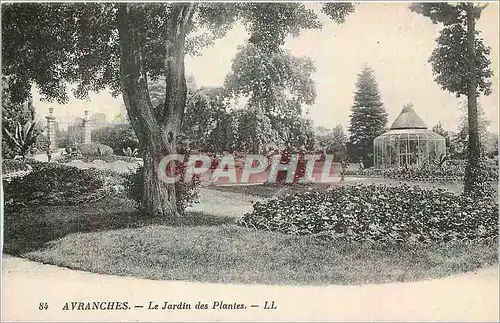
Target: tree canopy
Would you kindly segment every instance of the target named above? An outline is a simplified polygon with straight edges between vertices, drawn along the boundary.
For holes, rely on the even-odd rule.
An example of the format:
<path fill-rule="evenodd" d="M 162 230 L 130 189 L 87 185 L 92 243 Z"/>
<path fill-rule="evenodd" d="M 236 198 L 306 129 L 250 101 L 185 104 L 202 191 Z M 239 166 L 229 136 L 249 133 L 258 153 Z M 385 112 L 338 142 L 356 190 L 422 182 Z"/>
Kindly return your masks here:
<path fill-rule="evenodd" d="M 270 54 L 278 52 L 286 37 L 298 35 L 301 30 L 321 27 L 316 14 L 301 3 L 204 3 L 200 2 L 180 3 L 101 3 L 11 3 L 3 6 L 2 11 L 3 50 L 2 75 L 8 75 L 14 102 L 21 102 L 30 96 L 31 86 L 36 84 L 42 97 L 62 103 L 67 102 L 66 87 L 70 84 L 77 84 L 73 92 L 77 98 L 86 97 L 89 91 L 98 92 L 108 87 L 114 94 L 121 93 L 133 128 L 138 138 L 144 164 L 144 193 L 142 197 L 144 211 L 151 215 L 177 215 L 175 185 L 163 183 L 157 178 L 159 162 L 162 156 L 176 152 L 177 139 L 185 113 L 188 91 L 185 72 L 185 56 L 198 54 L 216 39 L 224 36 L 236 21 L 242 22 L 250 36 L 249 43 Z M 330 4 L 323 9 L 336 22 L 342 22 L 344 18 L 354 8 L 349 4 Z M 148 83 L 164 77 L 164 98 L 162 104 L 152 105 Z"/>
<path fill-rule="evenodd" d="M 491 78 L 493 74 L 490 68 L 490 48 L 485 46 L 476 27 L 476 22 L 480 17 L 486 5 L 477 5 L 471 2 L 463 3 L 454 4 L 446 3 L 417 3 L 410 6 L 411 10 L 430 18 L 434 24 L 439 23 L 444 25 L 436 41 L 437 45 L 429 60 L 431 62 L 436 81 L 443 89 L 453 93 L 458 97 L 462 95 L 467 95 L 468 138 L 467 147 L 468 160 L 465 175 L 464 192 L 473 196 L 481 196 L 486 191 L 490 191 L 484 185 L 485 172 L 483 152 L 481 146 L 479 128 L 477 98 L 480 94 L 489 95 L 491 91 Z"/>

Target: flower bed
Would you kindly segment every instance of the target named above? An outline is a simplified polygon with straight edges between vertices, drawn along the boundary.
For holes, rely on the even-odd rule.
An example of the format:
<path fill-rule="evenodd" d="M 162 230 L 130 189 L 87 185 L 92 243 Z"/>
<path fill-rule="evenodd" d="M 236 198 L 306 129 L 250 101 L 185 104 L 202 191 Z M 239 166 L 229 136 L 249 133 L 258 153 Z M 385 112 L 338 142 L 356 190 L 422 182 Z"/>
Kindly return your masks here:
<path fill-rule="evenodd" d="M 355 240 L 409 242 L 418 242 L 425 243 L 435 241 L 466 240 L 480 239 L 498 236 L 498 205 L 495 200 L 486 198 L 475 200 L 440 189 L 429 190 L 405 185 L 393 187 L 371 185 L 367 186 L 358 185 L 341 187 L 330 191 L 318 190 L 291 194 L 275 198 L 263 203 L 255 203 L 253 212 L 245 215 L 240 222 L 242 226 L 296 235 L 316 235 L 329 238 Z"/>

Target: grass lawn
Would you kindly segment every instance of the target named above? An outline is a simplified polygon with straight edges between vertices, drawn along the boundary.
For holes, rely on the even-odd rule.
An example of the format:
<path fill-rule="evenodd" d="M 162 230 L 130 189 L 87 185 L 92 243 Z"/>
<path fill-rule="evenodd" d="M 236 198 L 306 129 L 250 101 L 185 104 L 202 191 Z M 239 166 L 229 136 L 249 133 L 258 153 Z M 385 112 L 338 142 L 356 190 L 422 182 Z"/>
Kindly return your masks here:
<path fill-rule="evenodd" d="M 417 185 L 423 188 L 428 189 L 442 188 L 453 192 L 459 195 L 463 190 L 463 182 L 440 182 L 418 181 L 411 181 L 383 178 L 370 178 L 357 178 L 353 180 L 352 178 L 342 183 L 334 183 L 334 186 L 339 185 L 352 185 L 363 184 L 367 185 L 372 184 L 392 186 L 398 186 L 403 184 L 412 185 Z M 291 185 L 287 186 L 253 185 L 214 186 L 216 185 L 206 187 L 212 190 L 223 191 L 267 198 L 284 194 L 291 193 L 307 189 L 307 187 L 295 186 Z M 498 182 L 496 182 L 491 184 L 498 192 Z M 316 184 L 320 186 L 328 187 L 328 184 Z"/>
<path fill-rule="evenodd" d="M 258 184 L 254 185 L 243 185 L 221 186 L 214 185 L 205 187 L 212 190 L 225 192 L 238 193 L 252 196 L 256 196 L 264 198 L 270 198 L 274 196 L 284 195 L 282 194 L 297 192 L 302 191 L 308 189 L 308 186 L 292 185 L 280 186 L 276 186 L 265 184 Z M 316 187 L 322 187 L 326 188 L 331 184 L 317 184 Z"/>
<path fill-rule="evenodd" d="M 311 237 L 299 237 L 242 228 L 234 225 L 234 218 L 212 216 L 200 213 L 192 213 L 174 223 L 158 219 L 143 219 L 135 212 L 130 201 L 118 198 L 110 198 L 85 206 L 58 207 L 27 210 L 18 215 L 7 215 L 5 222 L 5 235 L 4 252 L 37 261 L 91 272 L 132 276 L 151 279 L 185 280 L 211 282 L 279 284 L 355 284 L 411 281 L 441 277 L 456 273 L 473 270 L 497 263 L 497 241 L 438 244 L 425 246 L 391 245 L 329 241 L 318 241 Z"/>

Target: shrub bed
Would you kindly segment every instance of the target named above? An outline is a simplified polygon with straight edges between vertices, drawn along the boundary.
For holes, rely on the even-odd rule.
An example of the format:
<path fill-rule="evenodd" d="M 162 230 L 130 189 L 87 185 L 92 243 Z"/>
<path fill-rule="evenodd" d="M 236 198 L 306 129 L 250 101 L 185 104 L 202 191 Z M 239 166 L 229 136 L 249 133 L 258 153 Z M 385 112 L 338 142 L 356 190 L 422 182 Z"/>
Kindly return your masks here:
<path fill-rule="evenodd" d="M 361 170 L 349 169 L 345 171 L 345 176 L 354 176 L 375 177 L 412 180 L 421 181 L 462 181 L 465 173 L 465 163 L 453 162 L 448 161 L 446 167 L 439 167 L 432 165 L 428 165 L 404 167 L 394 167 L 386 169 L 378 169 L 370 168 Z M 487 181 L 498 181 L 498 166 L 488 163 L 485 166 L 485 173 Z"/>
<path fill-rule="evenodd" d="M 124 179 L 111 172 L 92 169 L 79 169 L 75 167 L 53 163 L 34 162 L 28 161 L 33 169 L 30 173 L 22 177 L 13 178 L 10 182 L 3 180 L 6 207 L 12 210 L 16 208 L 27 206 L 36 206 L 45 205 L 49 206 L 62 205 L 72 205 L 94 201 L 115 192 L 119 192 L 121 183 Z"/>
<path fill-rule="evenodd" d="M 106 145 L 97 143 L 90 143 L 88 144 L 79 144 L 77 147 L 83 156 L 98 156 L 100 157 L 105 156 L 109 156 L 113 154 L 113 149 L 110 147 Z"/>
<path fill-rule="evenodd" d="M 407 185 L 392 187 L 372 185 L 347 186 L 334 189 L 330 191 L 318 190 L 291 194 L 275 198 L 263 203 L 255 202 L 253 212 L 246 214 L 240 222 L 243 226 L 297 235 L 315 235 L 331 238 L 341 238 L 349 240 L 412 242 L 428 243 L 433 241 L 472 240 L 498 236 L 498 205 L 493 197 L 475 200 L 440 189 L 429 190 Z"/>
<path fill-rule="evenodd" d="M 128 163 L 141 161 L 141 159 L 135 157 L 131 157 L 116 155 L 91 156 L 87 156 L 83 155 L 81 156 L 64 156 L 60 159 L 56 159 L 55 161 L 61 163 L 65 163 L 74 160 L 79 160 L 87 163 L 92 162 L 95 160 L 101 160 L 108 163 L 112 163 L 118 161 L 123 161 Z"/>
<path fill-rule="evenodd" d="M 7 159 L 3 159 L 2 162 L 2 171 L 3 175 L 12 173 L 21 172 L 25 172 L 30 170 L 30 168 L 27 162 L 22 160 Z"/>

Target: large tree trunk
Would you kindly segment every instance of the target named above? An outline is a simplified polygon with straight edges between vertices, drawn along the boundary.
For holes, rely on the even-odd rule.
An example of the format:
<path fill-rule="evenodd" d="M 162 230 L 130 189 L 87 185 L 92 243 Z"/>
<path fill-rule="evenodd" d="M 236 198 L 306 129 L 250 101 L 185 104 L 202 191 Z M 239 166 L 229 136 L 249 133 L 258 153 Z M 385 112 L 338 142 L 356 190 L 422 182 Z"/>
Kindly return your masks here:
<path fill-rule="evenodd" d="M 480 144 L 478 124 L 477 95 L 477 83 L 475 69 L 475 26 L 474 7 L 473 3 L 467 3 L 467 39 L 468 69 L 469 73 L 468 78 L 468 124 L 469 128 L 468 153 L 468 160 L 465 175 L 465 182 L 464 191 L 471 194 L 480 184 L 481 178 L 479 178 L 480 172 L 480 164 L 479 162 L 481 153 Z"/>
<path fill-rule="evenodd" d="M 142 19 L 141 4 L 125 3 L 119 5 L 118 18 L 119 34 L 121 53 L 121 77 L 123 97 L 132 126 L 138 138 L 144 164 L 144 175 L 142 205 L 142 209 L 148 216 L 165 216 L 170 217 L 179 215 L 176 202 L 175 185 L 162 182 L 158 175 L 158 166 L 161 159 L 168 154 L 176 154 L 176 138 L 179 131 L 187 95 L 184 65 L 185 45 L 185 32 L 192 14 L 192 4 L 173 4 L 174 9 L 169 20 L 167 36 L 165 40 L 167 52 L 165 64 L 166 92 L 165 104 L 159 108 L 153 107 L 149 96 L 147 81 L 147 74 L 142 65 L 143 31 L 140 23 Z"/>

